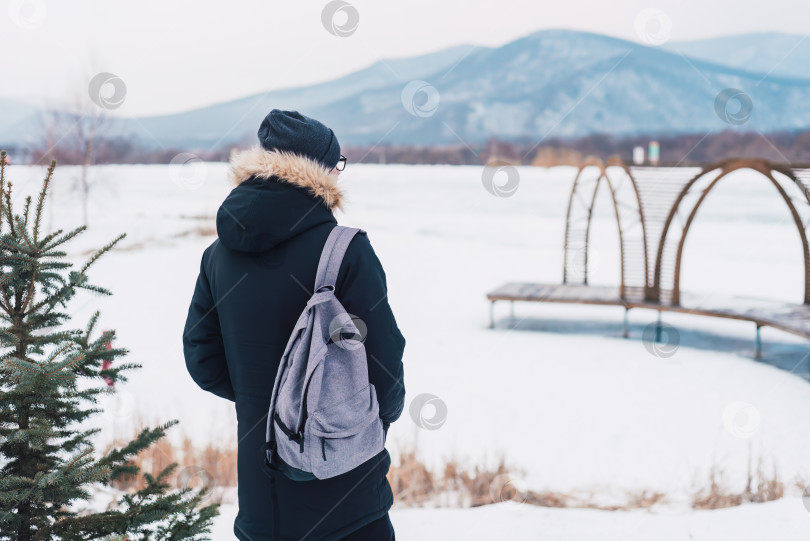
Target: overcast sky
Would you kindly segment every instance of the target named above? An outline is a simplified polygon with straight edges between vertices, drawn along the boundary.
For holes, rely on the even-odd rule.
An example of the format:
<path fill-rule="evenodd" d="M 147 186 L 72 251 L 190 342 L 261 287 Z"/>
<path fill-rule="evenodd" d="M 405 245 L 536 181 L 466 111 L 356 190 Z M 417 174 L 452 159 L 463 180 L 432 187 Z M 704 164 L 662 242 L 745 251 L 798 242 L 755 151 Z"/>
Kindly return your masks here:
<path fill-rule="evenodd" d="M 379 59 L 417 55 L 460 44 L 498 46 L 540 29 L 563 28 L 591 31 L 644 43 L 639 28 L 673 42 L 757 31 L 777 31 L 804 35 L 809 31 L 810 3 L 791 0 L 667 0 L 656 2 L 629 0 L 606 0 L 540 2 L 533 0 L 350 0 L 350 6 L 334 14 L 334 32 L 349 34 L 342 37 L 329 32 L 323 22 L 323 12 L 329 1 L 167 0 L 2 0 L 4 8 L 0 15 L 0 43 L 3 67 L 0 97 L 65 99 L 73 88 L 87 88 L 87 81 L 98 72 L 114 73 L 126 83 L 126 100 L 115 112 L 127 116 L 182 111 L 259 92 L 329 80 L 367 66 Z M 358 15 L 358 25 L 350 29 L 352 10 Z"/>

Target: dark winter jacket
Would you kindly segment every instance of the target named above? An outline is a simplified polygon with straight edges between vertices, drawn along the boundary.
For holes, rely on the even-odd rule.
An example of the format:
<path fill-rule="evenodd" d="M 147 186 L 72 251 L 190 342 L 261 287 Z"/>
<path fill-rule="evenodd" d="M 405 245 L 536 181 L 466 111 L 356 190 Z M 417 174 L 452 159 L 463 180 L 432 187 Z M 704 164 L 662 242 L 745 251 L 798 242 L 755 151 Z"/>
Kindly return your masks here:
<path fill-rule="evenodd" d="M 275 521 L 279 521 L 281 540 L 335 540 L 386 514 L 393 503 L 393 493 L 386 476 L 392 461 L 386 449 L 351 471 L 327 480 L 293 481 L 265 465 L 263 451 L 270 396 L 281 356 L 296 322 L 313 291 L 319 258 L 328 234 L 335 225 L 334 208 L 342 209 L 342 195 L 335 177 L 309 159 L 285 152 L 268 151 L 258 146 L 236 155 L 231 162 L 231 179 L 236 185 L 219 208 L 216 221 L 218 237 L 204 252 L 183 335 L 185 361 L 191 377 L 203 389 L 235 402 L 238 424 L 238 514 L 233 528 L 237 538 L 246 541 L 271 541 Z M 404 407 L 403 354 L 405 343 L 388 302 L 386 276 L 367 235 L 357 233 L 347 249 L 336 283 L 336 295 L 348 311 L 365 322 L 369 378 L 377 390 L 384 430 L 401 415 Z M 271 485 L 278 496 L 278 517 L 271 503 Z"/>

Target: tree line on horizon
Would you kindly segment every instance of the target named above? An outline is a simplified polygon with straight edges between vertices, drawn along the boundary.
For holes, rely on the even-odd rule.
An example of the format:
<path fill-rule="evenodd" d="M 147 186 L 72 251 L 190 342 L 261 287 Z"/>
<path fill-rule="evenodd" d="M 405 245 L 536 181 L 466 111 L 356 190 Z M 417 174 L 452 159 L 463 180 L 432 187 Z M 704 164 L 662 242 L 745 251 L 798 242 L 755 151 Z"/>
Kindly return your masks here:
<path fill-rule="evenodd" d="M 650 135 L 620 136 L 599 133 L 576 138 L 549 138 L 539 143 L 528 139 L 508 140 L 492 137 L 483 142 L 446 145 L 395 145 L 385 144 L 344 146 L 343 153 L 351 163 L 482 165 L 495 162 L 516 165 L 552 166 L 563 165 L 578 165 L 591 155 L 605 160 L 612 156 L 620 156 L 627 164 L 632 163 L 634 147 L 641 146 L 646 150 L 651 140 L 660 142 L 660 162 L 686 165 L 711 162 L 734 157 L 756 157 L 783 163 L 810 163 L 810 131 L 786 131 L 767 134 L 729 130 L 721 132 L 654 136 Z M 52 160 L 69 165 L 136 164 L 167 164 L 180 153 L 190 153 L 204 161 L 227 162 L 234 151 L 256 144 L 247 136 L 232 146 L 215 149 L 202 149 L 175 147 L 156 149 L 145 145 L 132 137 L 107 137 L 96 133 L 92 142 L 84 141 L 92 131 L 86 130 L 55 142 L 50 136 L 31 148 L 21 148 L 17 156 L 11 153 L 11 159 L 17 163 L 47 165 Z"/>

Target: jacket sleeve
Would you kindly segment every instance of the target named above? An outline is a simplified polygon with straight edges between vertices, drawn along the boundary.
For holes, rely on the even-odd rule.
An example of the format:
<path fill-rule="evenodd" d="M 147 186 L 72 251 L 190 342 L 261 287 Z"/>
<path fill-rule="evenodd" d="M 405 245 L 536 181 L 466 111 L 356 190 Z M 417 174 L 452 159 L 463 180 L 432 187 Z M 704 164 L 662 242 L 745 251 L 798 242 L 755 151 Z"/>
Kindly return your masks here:
<path fill-rule="evenodd" d="M 366 334 L 364 342 L 368 362 L 369 380 L 376 388 L 380 410 L 379 414 L 387 433 L 388 426 L 401 416 L 405 402 L 404 373 L 402 359 L 406 341 L 399 329 L 388 301 L 386 277 L 381 263 L 372 247 L 366 233 L 357 233 L 347 249 L 336 283 L 336 294 L 347 311 L 361 320 L 366 325 Z"/>
<path fill-rule="evenodd" d="M 228 400 L 235 401 L 235 397 L 228 371 L 218 315 L 204 267 L 205 253 L 204 253 L 188 313 L 183 335 L 183 345 L 186 367 L 193 380 L 203 389 Z"/>

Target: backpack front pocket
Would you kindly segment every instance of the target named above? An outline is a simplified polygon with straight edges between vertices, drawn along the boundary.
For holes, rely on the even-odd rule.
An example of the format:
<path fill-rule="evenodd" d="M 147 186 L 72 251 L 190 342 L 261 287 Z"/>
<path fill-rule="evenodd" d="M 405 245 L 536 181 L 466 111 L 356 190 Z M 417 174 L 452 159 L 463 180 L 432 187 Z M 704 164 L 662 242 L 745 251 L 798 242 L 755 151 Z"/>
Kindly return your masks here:
<path fill-rule="evenodd" d="M 344 401 L 311 413 L 307 420 L 311 443 L 306 451 L 312 471 L 319 478 L 324 479 L 353 469 L 381 451 L 385 445 L 375 387 L 371 383 Z"/>

